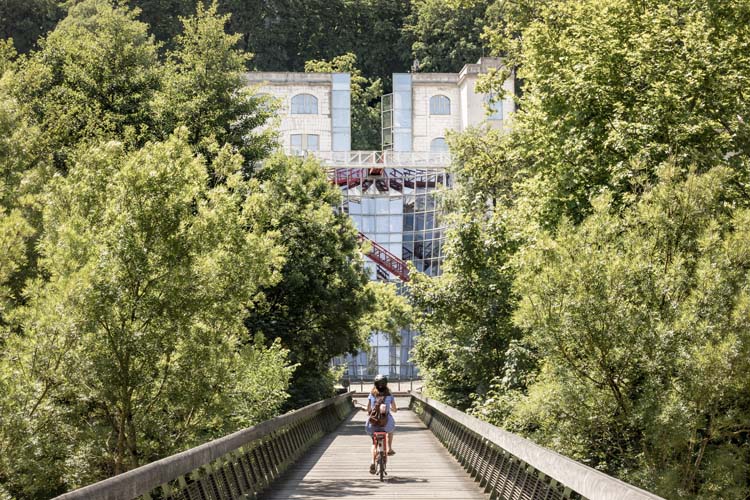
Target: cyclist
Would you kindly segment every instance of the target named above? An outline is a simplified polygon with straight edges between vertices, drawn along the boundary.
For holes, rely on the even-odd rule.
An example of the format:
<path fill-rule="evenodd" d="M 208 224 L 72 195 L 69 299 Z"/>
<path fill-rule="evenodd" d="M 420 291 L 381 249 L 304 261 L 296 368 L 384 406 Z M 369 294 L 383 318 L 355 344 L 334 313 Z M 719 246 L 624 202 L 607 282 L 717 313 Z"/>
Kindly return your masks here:
<path fill-rule="evenodd" d="M 392 414 L 397 412 L 397 407 L 393 396 L 387 386 L 388 380 L 385 375 L 379 374 L 374 378 L 374 386 L 368 398 L 367 414 L 370 415 L 371 410 L 375 407 L 377 399 L 380 397 L 384 399 L 385 410 L 387 414 L 387 422 L 385 427 L 374 426 L 367 419 L 365 429 L 370 436 L 375 432 L 384 432 L 388 433 L 388 455 L 394 455 L 395 453 L 392 448 L 393 436 L 393 432 L 395 429 L 395 421 Z M 372 461 L 370 467 L 370 474 L 376 474 L 376 459 L 377 451 L 375 443 L 373 443 L 372 450 Z"/>

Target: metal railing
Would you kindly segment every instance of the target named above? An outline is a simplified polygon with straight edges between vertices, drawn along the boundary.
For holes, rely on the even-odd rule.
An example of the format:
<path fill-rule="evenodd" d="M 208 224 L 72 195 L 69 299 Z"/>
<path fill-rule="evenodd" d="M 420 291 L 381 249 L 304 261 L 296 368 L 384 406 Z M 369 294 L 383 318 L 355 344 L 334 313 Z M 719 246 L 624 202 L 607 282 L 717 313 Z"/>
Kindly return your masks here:
<path fill-rule="evenodd" d="M 421 152 L 407 151 L 403 152 L 386 150 L 387 151 L 301 151 L 293 150 L 288 153 L 292 155 L 311 156 L 319 160 L 323 165 L 336 167 L 391 168 L 430 167 L 446 167 L 450 165 L 451 157 L 449 152 Z"/>
<path fill-rule="evenodd" d="M 492 425 L 439 402 L 412 392 L 411 407 L 419 417 L 492 499 L 556 500 L 569 499 L 612 500 L 664 500 L 655 495 L 628 484 Z"/>
<path fill-rule="evenodd" d="M 421 391 L 423 384 L 422 379 L 414 378 L 396 379 L 390 378 L 389 381 L 388 386 L 392 393 L 400 395 L 414 391 Z M 351 379 L 345 378 L 343 382 L 348 389 L 356 394 L 369 393 L 373 386 L 372 376 L 368 380 L 361 379 Z"/>
<path fill-rule="evenodd" d="M 358 237 L 360 241 L 365 241 L 370 244 L 370 248 L 366 255 L 376 263 L 382 266 L 391 273 L 400 279 L 405 282 L 409 282 L 409 270 L 406 263 L 381 245 L 367 237 L 364 233 L 359 232 Z"/>
<path fill-rule="evenodd" d="M 57 497 L 66 500 L 78 499 L 97 500 L 130 500 L 140 497 L 145 499 L 158 498 L 168 500 L 227 500 L 253 496 L 266 488 L 317 441 L 331 431 L 353 411 L 352 391 L 305 407 L 186 451 L 149 464 L 111 478 Z"/>

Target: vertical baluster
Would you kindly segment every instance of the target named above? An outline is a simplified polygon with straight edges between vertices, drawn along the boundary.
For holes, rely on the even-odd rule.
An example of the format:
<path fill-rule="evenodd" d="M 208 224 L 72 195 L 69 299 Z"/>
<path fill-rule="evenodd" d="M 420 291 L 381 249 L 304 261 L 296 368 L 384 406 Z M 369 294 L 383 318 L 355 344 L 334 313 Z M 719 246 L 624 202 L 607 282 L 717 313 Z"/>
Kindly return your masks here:
<path fill-rule="evenodd" d="M 282 461 L 281 466 L 285 471 L 290 464 L 290 459 L 291 457 L 287 439 L 288 429 L 283 429 L 277 434 L 276 438 L 277 444 Z"/>
<path fill-rule="evenodd" d="M 486 494 L 490 492 L 493 474 L 496 468 L 497 464 L 502 452 L 493 446 L 488 446 L 491 455 L 488 458 L 486 467 L 481 474 L 480 485 L 484 490 Z"/>
<path fill-rule="evenodd" d="M 253 447 L 252 452 L 253 462 L 255 466 L 256 475 L 259 479 L 258 484 L 258 491 L 265 489 L 269 482 L 269 478 L 266 472 L 266 467 L 261 455 L 260 449 L 258 445 Z"/>
<path fill-rule="evenodd" d="M 503 488 L 501 492 L 502 497 L 509 499 L 513 490 L 521 468 L 521 464 L 519 462 L 517 458 L 513 457 L 513 458 L 509 460 L 510 464 L 510 468 L 506 477 L 506 481 Z"/>
<path fill-rule="evenodd" d="M 239 498 L 243 492 L 243 486 L 237 470 L 237 462 L 234 453 L 230 453 L 226 458 L 224 467 L 226 475 L 232 495 L 232 499 Z"/>
<path fill-rule="evenodd" d="M 256 465 L 253 452 L 251 447 L 246 447 L 243 456 L 243 463 L 245 466 L 249 478 L 251 482 L 253 492 L 256 493 L 262 489 L 262 480 L 258 472 L 257 463 Z"/>
<path fill-rule="evenodd" d="M 250 466 L 247 457 L 247 453 L 244 448 L 240 448 L 236 453 L 236 457 L 238 472 L 241 478 L 242 488 L 243 493 L 251 496 L 255 493 L 254 484 L 254 480 Z"/>
<path fill-rule="evenodd" d="M 491 449 L 492 447 L 491 442 L 485 439 L 482 439 L 481 447 L 481 451 L 478 465 L 475 479 L 479 481 L 486 471 L 487 466 L 491 455 Z"/>
<path fill-rule="evenodd" d="M 204 490 L 208 497 L 214 500 L 222 500 L 222 496 L 214 474 L 214 464 L 208 464 L 204 467 L 205 469 L 205 474 L 202 478 L 202 482 L 204 487 Z"/>
<path fill-rule="evenodd" d="M 495 498 L 502 498 L 502 493 L 506 483 L 508 479 L 508 475 L 511 467 L 513 459 L 507 452 L 503 452 L 503 458 L 500 465 L 497 469 L 497 475 L 494 486 L 493 488 L 497 495 Z"/>
<path fill-rule="evenodd" d="M 272 480 L 275 480 L 279 475 L 279 460 L 274 447 L 272 438 L 268 438 L 264 443 L 266 451 L 271 468 Z"/>

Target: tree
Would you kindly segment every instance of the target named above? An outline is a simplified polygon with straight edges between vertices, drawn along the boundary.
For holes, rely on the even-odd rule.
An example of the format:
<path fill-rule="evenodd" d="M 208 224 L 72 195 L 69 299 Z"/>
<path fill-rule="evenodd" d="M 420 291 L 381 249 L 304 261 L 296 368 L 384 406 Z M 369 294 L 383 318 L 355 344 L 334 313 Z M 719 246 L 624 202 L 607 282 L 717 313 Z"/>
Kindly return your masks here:
<path fill-rule="evenodd" d="M 265 202 L 258 205 L 253 218 L 262 230 L 282 232 L 287 259 L 281 271 L 282 279 L 275 285 L 263 287 L 256 303 L 250 311 L 245 324 L 250 331 L 261 332 L 269 339 L 280 338 L 283 346 L 290 350 L 290 360 L 299 365 L 294 375 L 291 404 L 301 405 L 330 396 L 333 389 L 331 381 L 327 377 L 330 360 L 334 356 L 355 351 L 362 347 L 366 339 L 361 333 L 360 320 L 373 308 L 375 299 L 371 290 L 367 287 L 368 279 L 363 267 L 355 230 L 347 214 L 334 211 L 341 198 L 338 190 L 328 182 L 324 171 L 316 161 L 276 155 L 267 160 L 257 176 Z"/>
<path fill-rule="evenodd" d="M 750 349 L 748 328 L 735 320 L 744 308 L 748 271 L 747 208 L 732 208 L 731 170 L 720 166 L 702 175 L 690 174 L 685 178 L 672 165 L 660 171 L 660 182 L 622 215 L 612 211 L 612 195 L 595 200 L 593 213 L 578 226 L 563 221 L 555 236 L 545 235 L 517 255 L 519 273 L 515 288 L 521 299 L 515 320 L 529 334 L 525 339 L 539 358 L 541 370 L 522 395 L 516 394 L 514 404 L 499 423 L 532 435 L 537 441 L 669 497 L 691 498 L 696 497 L 744 498 L 750 489 L 746 481 L 724 469 L 748 471 L 750 459 L 743 450 L 750 438 L 746 425 L 750 414 L 750 392 L 744 382 L 749 373 L 746 352 Z M 503 406 L 509 398 L 488 402 L 484 406 Z"/>
<path fill-rule="evenodd" d="M 169 50 L 176 48 L 177 37 L 181 34 L 183 26 L 181 18 L 189 16 L 195 12 L 198 0 L 130 0 L 127 4 L 138 11 L 138 19 L 149 26 L 150 32 L 160 44 L 161 48 Z"/>
<path fill-rule="evenodd" d="M 484 45 L 480 38 L 486 22 L 486 11 L 491 2 L 485 0 L 475 1 L 415 0 L 412 10 L 403 27 L 404 36 L 411 45 L 412 58 L 418 60 L 420 70 L 427 72 L 457 72 L 467 63 L 476 62 L 484 53 Z"/>
<path fill-rule="evenodd" d="M 293 2 L 288 0 L 254 1 L 223 0 L 220 4 L 220 11 L 233 14 L 229 26 L 231 30 L 242 34 L 240 47 L 255 54 L 252 64 L 255 69 L 266 71 L 302 71 L 306 62 L 313 59 L 328 60 L 349 52 L 355 54 L 365 77 L 375 80 L 379 78 L 390 85 L 391 73 L 406 70 L 409 65 L 409 48 L 401 34 L 401 28 L 410 10 L 410 2 L 395 2 L 388 0 L 350 0 Z"/>
<path fill-rule="evenodd" d="M 337 54 L 348 52 L 354 53 L 364 76 L 374 81 L 380 79 L 386 89 L 390 89 L 392 84 L 392 73 L 407 71 L 410 66 L 410 45 L 403 35 L 402 29 L 412 9 L 412 2 L 408 1 L 395 2 L 388 0 L 349 0 L 346 5 L 350 22 L 345 28 L 351 40 L 350 45 L 340 47 Z"/>
<path fill-rule="evenodd" d="M 444 201 L 446 210 L 450 213 L 444 252 L 446 256 L 442 276 L 432 279 L 415 273 L 410 289 L 415 308 L 424 311 L 414 355 L 429 392 L 439 399 L 462 408 L 470 407 L 473 397 L 483 397 L 494 381 L 504 379 L 512 386 L 515 342 L 520 335 L 511 320 L 516 298 L 511 289 L 515 274 L 510 262 L 518 244 L 509 215 L 511 181 L 503 167 L 507 167 L 498 144 L 504 140 L 498 130 L 481 128 L 450 138 L 456 169 L 455 189 Z"/>
<path fill-rule="evenodd" d="M 18 101 L 8 94 L 8 87 L 15 70 L 15 52 L 10 41 L 0 42 L 0 245 L 2 249 L 0 260 L 0 332 L 12 326 L 11 318 L 13 309 L 23 303 L 23 290 L 26 280 L 35 273 L 36 252 L 34 246 L 41 227 L 40 194 L 49 176 L 50 159 L 37 145 L 41 141 L 39 129 L 29 125 L 25 119 Z"/>
<path fill-rule="evenodd" d="M 202 2 L 198 3 L 195 16 L 182 19 L 184 27 L 183 32 L 176 37 L 176 49 L 169 54 L 165 70 L 163 89 L 155 96 L 154 107 L 163 134 L 169 134 L 178 126 L 188 127 L 190 141 L 204 157 L 211 159 L 217 154 L 218 146 L 229 144 L 245 158 L 248 172 L 252 170 L 254 163 L 268 155 L 276 144 L 272 128 L 259 133 L 257 129 L 273 115 L 273 107 L 270 102 L 260 97 L 255 97 L 252 90 L 246 86 L 243 77 L 246 61 L 251 57 L 235 48 L 240 35 L 227 35 L 224 30 L 230 15 L 218 16 L 216 1 L 207 7 Z"/>
<path fill-rule="evenodd" d="M 26 53 L 37 47 L 37 40 L 47 34 L 64 15 L 64 11 L 62 3 L 55 0 L 34 0 L 30 1 L 8 0 L 0 4 L 0 39 L 12 38 L 19 52 Z"/>
<path fill-rule="evenodd" d="M 449 272 L 433 287 L 414 293 L 429 314 L 419 368 L 429 376 L 433 393 L 464 405 L 473 398 L 472 413 L 670 498 L 744 498 L 747 494 L 747 390 L 739 381 L 745 379 L 745 331 L 732 319 L 743 310 L 746 276 L 743 223 L 747 204 L 748 141 L 747 104 L 740 82 L 747 80 L 747 22 L 750 4 L 744 0 L 698 6 L 687 2 L 637 2 L 628 0 L 540 1 L 512 2 L 520 19 L 509 19 L 498 3 L 487 16 L 504 15 L 485 33 L 489 45 L 526 82 L 509 136 L 499 138 L 469 132 L 452 145 L 462 184 L 445 265 Z M 473 358 L 462 359 L 459 349 L 479 345 L 470 328 L 476 321 L 482 329 L 495 310 L 511 320 L 492 345 L 509 348 L 493 353 L 486 372 L 471 372 Z M 468 263 L 466 274 L 484 294 L 476 297 L 470 289 L 449 293 L 459 278 L 449 271 Z M 484 87 L 498 89 L 504 74 L 490 76 Z M 505 290 L 511 289 L 491 303 L 490 290 Z"/>
<path fill-rule="evenodd" d="M 209 188 L 205 162 L 191 151 L 185 128 L 163 143 L 149 143 L 142 149 L 128 153 L 119 142 L 93 147 L 79 155 L 67 176 L 54 179 L 44 213 L 45 233 L 40 243 L 45 280 L 37 279 L 27 287 L 28 304 L 20 314 L 23 334 L 9 339 L 0 370 L 5 391 L 3 416 L 15 425 L 3 426 L 0 441 L 4 450 L 1 476 L 10 492 L 32 496 L 79 486 L 115 474 L 273 416 L 287 396 L 286 389 L 292 370 L 287 361 L 287 352 L 279 344 L 249 337 L 242 321 L 258 290 L 276 283 L 284 257 L 275 235 L 256 228 L 251 218 L 261 200 L 252 193 L 252 186 L 242 179 L 243 158 L 224 147 L 213 164 L 227 182 Z M 29 448 L 43 460 L 32 461 Z"/>
<path fill-rule="evenodd" d="M 748 106 L 741 83 L 748 75 L 748 26 L 750 3 L 742 0 L 704 6 L 678 1 L 587 0 L 582 2 L 528 0 L 520 3 L 525 17 L 508 32 L 506 23 L 492 26 L 488 32 L 493 51 L 506 53 L 508 67 L 518 67 L 517 76 L 525 81 L 523 101 L 514 118 L 513 150 L 517 168 L 524 170 L 531 189 L 541 184 L 548 193 L 538 200 L 539 212 L 528 215 L 552 227 L 563 214 L 578 222 L 588 213 L 591 198 L 607 187 L 617 199 L 628 194 L 638 195 L 643 185 L 655 180 L 655 171 L 667 159 L 705 172 L 731 155 L 731 167 L 746 172 L 749 149 Z M 498 88 L 502 79 L 495 79 Z"/>
<path fill-rule="evenodd" d="M 149 102 L 160 83 L 157 45 L 148 33 L 146 25 L 136 20 L 137 11 L 115 6 L 105 0 L 85 0 L 71 8 L 68 15 L 40 44 L 41 48 L 22 63 L 14 81 L 14 97 L 24 105 L 24 111 L 33 125 L 45 131 L 43 138 L 47 150 L 53 154 L 57 168 L 64 168 L 69 155 L 82 142 L 94 142 L 121 137 L 127 145 L 135 147 L 144 143 L 150 136 L 153 127 Z"/>
<path fill-rule="evenodd" d="M 319 60 L 313 60 L 305 62 L 305 72 L 318 72 L 329 73 L 338 72 L 349 73 L 351 78 L 351 110 L 352 150 L 367 150 L 380 149 L 381 145 L 380 128 L 380 108 L 379 103 L 383 90 L 381 79 L 368 80 L 357 67 L 357 56 L 352 53 L 346 53 L 329 61 Z"/>

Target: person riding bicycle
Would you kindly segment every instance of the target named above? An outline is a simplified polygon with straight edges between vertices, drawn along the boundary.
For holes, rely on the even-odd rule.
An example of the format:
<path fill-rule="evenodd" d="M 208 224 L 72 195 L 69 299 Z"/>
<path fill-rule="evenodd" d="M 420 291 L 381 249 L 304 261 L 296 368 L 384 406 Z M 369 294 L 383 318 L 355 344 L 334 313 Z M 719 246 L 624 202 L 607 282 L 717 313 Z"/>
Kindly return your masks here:
<path fill-rule="evenodd" d="M 392 448 L 393 436 L 393 432 L 395 429 L 395 421 L 392 414 L 397 412 L 397 407 L 393 396 L 388 388 L 388 379 L 385 375 L 379 374 L 374 378 L 374 386 L 368 398 L 367 414 L 370 415 L 380 398 L 385 408 L 380 409 L 386 413 L 387 417 L 386 425 L 382 427 L 370 424 L 369 417 L 366 421 L 365 430 L 371 437 L 374 432 L 384 432 L 388 433 L 388 455 L 394 455 L 395 453 Z M 376 467 L 375 463 L 377 455 L 377 451 L 375 443 L 373 443 L 372 452 L 372 461 L 370 467 L 370 474 L 376 474 Z"/>

